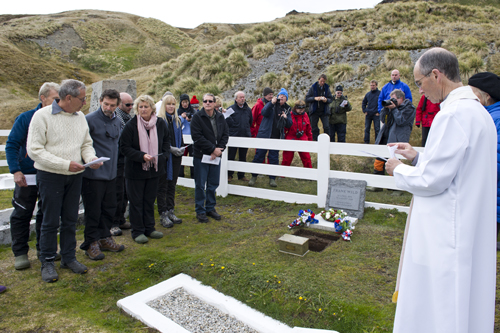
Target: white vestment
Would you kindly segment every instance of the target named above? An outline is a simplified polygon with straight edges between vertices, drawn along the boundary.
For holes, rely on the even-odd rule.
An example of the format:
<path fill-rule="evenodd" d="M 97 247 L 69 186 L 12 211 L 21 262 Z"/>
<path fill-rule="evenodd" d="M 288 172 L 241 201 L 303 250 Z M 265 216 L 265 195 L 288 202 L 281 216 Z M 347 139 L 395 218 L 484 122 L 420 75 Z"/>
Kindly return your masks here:
<path fill-rule="evenodd" d="M 469 87 L 461 87 L 452 91 L 441 105 L 441 110 L 433 121 L 424 152 L 420 154 L 415 167 L 402 164 L 395 167 L 394 176 L 398 188 L 413 193 L 414 200 L 402 269 L 394 326 L 394 333 L 492 333 L 494 328 L 496 272 L 496 151 L 497 133 L 492 119 Z"/>

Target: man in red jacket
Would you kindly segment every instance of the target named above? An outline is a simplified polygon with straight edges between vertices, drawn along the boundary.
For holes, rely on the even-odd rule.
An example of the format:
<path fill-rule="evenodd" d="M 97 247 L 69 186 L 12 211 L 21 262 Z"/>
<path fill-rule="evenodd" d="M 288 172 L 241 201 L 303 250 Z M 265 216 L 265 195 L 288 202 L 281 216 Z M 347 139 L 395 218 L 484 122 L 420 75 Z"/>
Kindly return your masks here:
<path fill-rule="evenodd" d="M 416 114 L 416 126 L 420 128 L 420 125 L 422 125 L 422 144 L 421 142 L 422 147 L 425 147 L 426 142 L 429 131 L 434 118 L 440 109 L 440 104 L 434 104 L 423 95 L 422 96 L 417 107 Z"/>
<path fill-rule="evenodd" d="M 260 125 L 262 121 L 263 116 L 261 115 L 261 111 L 266 103 L 272 100 L 274 94 L 272 89 L 268 87 L 266 87 L 263 91 L 263 97 L 258 99 L 255 105 L 253 106 L 252 111 L 252 118 L 251 135 L 252 137 L 256 137 L 259 130 Z M 263 101 L 264 98 L 267 101 Z"/>

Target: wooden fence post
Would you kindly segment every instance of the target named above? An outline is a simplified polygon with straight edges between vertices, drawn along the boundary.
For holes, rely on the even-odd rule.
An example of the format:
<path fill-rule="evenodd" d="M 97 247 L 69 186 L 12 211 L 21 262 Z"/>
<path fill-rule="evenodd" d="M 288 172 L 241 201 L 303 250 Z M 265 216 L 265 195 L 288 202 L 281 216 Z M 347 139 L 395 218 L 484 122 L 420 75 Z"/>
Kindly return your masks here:
<path fill-rule="evenodd" d="M 322 208 L 325 207 L 328 188 L 328 183 L 330 168 L 330 139 L 328 135 L 323 133 L 318 136 L 317 161 L 318 178 L 317 179 L 317 205 Z"/>

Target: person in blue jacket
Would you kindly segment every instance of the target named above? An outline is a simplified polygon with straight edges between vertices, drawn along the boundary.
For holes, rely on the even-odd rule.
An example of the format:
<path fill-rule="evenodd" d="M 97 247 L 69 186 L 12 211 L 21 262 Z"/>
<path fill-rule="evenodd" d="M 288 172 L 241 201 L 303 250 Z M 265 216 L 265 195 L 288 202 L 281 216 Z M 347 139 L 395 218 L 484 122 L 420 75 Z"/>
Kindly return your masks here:
<path fill-rule="evenodd" d="M 473 75 L 469 80 L 468 84 L 479 99 L 481 103 L 490 114 L 492 117 L 497 130 L 497 238 L 500 231 L 500 174 L 500 77 L 493 73 L 489 72 L 484 72 Z M 497 242 L 497 251 L 500 251 L 500 242 Z"/>
<path fill-rule="evenodd" d="M 400 80 L 400 74 L 398 70 L 394 69 L 391 73 L 391 81 L 384 85 L 379 96 L 378 101 L 378 111 L 380 112 L 383 108 L 382 101 L 390 99 L 390 95 L 393 90 L 398 89 L 402 90 L 404 92 L 406 99 L 409 99 L 412 103 L 412 95 L 410 89 L 407 84 Z"/>
<path fill-rule="evenodd" d="M 305 101 L 309 104 L 309 117 L 311 122 L 313 138 L 313 141 L 317 141 L 320 131 L 318 125 L 319 119 L 321 119 L 324 133 L 329 134 L 329 117 L 331 112 L 329 106 L 334 99 L 327 83 L 326 85 L 327 77 L 325 74 L 321 74 L 318 79 L 318 81 L 313 84 L 306 95 Z"/>
<path fill-rule="evenodd" d="M 273 98 L 270 102 L 267 102 L 261 112 L 263 118 L 258 131 L 257 138 L 284 139 L 284 128 L 290 128 L 293 124 L 290 106 L 286 103 L 288 99 L 288 92 L 282 87 L 277 96 Z M 268 159 L 270 164 L 279 165 L 279 150 L 269 150 Z M 268 150 L 264 149 L 257 149 L 252 163 L 262 163 Z M 277 187 L 276 176 L 269 175 L 269 183 L 271 187 Z M 257 174 L 252 174 L 252 177 L 249 182 L 249 186 L 254 186 L 257 180 Z"/>
<path fill-rule="evenodd" d="M 30 223 L 39 193 L 36 184 L 28 185 L 25 175 L 35 175 L 34 161 L 28 156 L 26 146 L 29 125 L 34 114 L 40 109 L 52 104 L 53 100 L 59 97 L 59 84 L 51 82 L 45 82 L 41 87 L 39 91 L 39 98 L 41 102 L 33 109 L 20 114 L 16 119 L 7 140 L 5 150 L 10 173 L 14 176 L 15 187 L 12 202 L 14 209 L 10 217 L 11 232 L 12 240 L 12 248 L 15 258 L 15 269 L 18 270 L 29 268 L 30 264 L 28 257 L 30 230 Z M 36 215 L 36 240 L 37 256 L 40 250 L 39 246 L 40 230 L 43 215 L 40 208 Z M 60 259 L 59 254 L 55 259 Z"/>

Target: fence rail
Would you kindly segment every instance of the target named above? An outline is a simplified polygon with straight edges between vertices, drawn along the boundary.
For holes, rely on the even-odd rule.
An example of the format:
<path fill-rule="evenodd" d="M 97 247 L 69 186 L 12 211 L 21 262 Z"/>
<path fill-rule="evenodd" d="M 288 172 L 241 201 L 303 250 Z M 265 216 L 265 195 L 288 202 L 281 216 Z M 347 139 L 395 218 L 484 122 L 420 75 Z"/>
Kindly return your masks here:
<path fill-rule="evenodd" d="M 234 161 L 229 161 L 227 157 L 227 148 L 222 155 L 221 162 L 220 184 L 217 190 L 217 194 L 224 197 L 229 194 L 295 203 L 306 204 L 315 204 L 321 207 L 325 207 L 328 189 L 329 178 L 353 179 L 366 181 L 368 186 L 390 189 L 397 189 L 394 178 L 390 176 L 369 174 L 330 170 L 330 155 L 339 155 L 373 157 L 371 153 L 382 157 L 389 157 L 387 146 L 346 143 L 329 143 L 329 136 L 325 134 L 320 134 L 317 142 L 311 141 L 229 137 L 228 147 L 239 147 L 310 152 L 317 154 L 317 168 L 308 169 L 297 167 Z M 268 175 L 277 175 L 292 178 L 311 180 L 317 182 L 317 194 L 315 195 L 229 184 L 227 174 L 227 170 Z M 365 202 L 365 207 L 396 209 L 405 212 L 409 212 L 409 207 L 371 202 Z M 0 188 L 13 188 L 14 183 L 10 174 L 0 175 Z M 177 185 L 194 188 L 194 180 L 180 177 Z M 182 160 L 183 166 L 193 166 L 193 158 L 185 155 Z M 190 135 L 183 135 L 185 144 L 191 144 L 192 140 Z M 8 136 L 11 130 L 0 130 L 0 136 Z M 7 166 L 7 160 L 0 160 L 0 166 Z M 5 151 L 5 145 L 0 145 L 0 151 Z M 422 152 L 423 148 L 416 147 L 415 150 Z"/>

